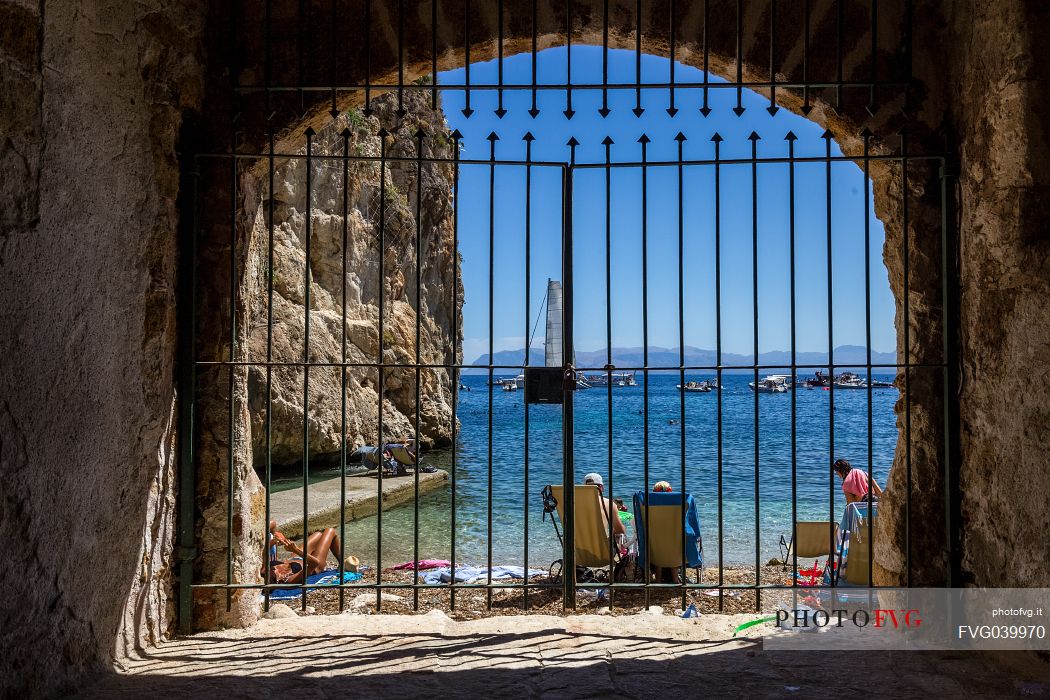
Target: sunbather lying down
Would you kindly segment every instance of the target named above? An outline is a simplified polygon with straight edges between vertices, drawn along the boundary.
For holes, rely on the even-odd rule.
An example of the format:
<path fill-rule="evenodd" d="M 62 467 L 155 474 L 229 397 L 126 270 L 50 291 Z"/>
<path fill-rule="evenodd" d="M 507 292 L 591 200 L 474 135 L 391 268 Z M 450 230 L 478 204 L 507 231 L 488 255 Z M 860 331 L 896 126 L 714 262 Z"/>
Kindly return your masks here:
<path fill-rule="evenodd" d="M 277 530 L 275 521 L 270 521 L 269 571 L 271 583 L 293 584 L 302 583 L 306 576 L 325 571 L 329 552 L 338 560 L 342 557 L 342 545 L 335 528 L 329 528 L 309 534 L 305 544 L 305 550 Z M 298 556 L 281 560 L 276 557 L 278 543 L 288 551 Z M 356 558 L 348 557 L 345 563 L 346 570 L 356 570 L 357 563 Z M 304 560 L 306 565 L 304 574 Z"/>

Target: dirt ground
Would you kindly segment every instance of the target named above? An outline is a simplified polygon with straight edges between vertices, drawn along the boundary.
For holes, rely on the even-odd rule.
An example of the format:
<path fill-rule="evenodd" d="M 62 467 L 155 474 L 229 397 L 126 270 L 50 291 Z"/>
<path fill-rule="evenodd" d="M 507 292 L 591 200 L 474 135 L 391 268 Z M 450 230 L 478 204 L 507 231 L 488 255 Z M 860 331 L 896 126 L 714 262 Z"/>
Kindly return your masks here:
<path fill-rule="evenodd" d="M 458 584 L 453 596 L 448 586 L 418 588 L 418 599 L 411 585 L 414 573 L 387 569 L 382 572 L 382 603 L 377 609 L 376 589 L 366 587 L 376 582 L 375 570 L 365 571 L 362 579 L 341 589 L 336 587 L 308 591 L 305 611 L 299 599 L 281 601 L 301 615 L 337 614 L 346 610 L 361 613 L 387 613 L 420 614 L 439 609 L 455 620 L 471 620 L 486 616 L 534 614 L 564 615 L 561 584 L 544 575 L 530 578 L 528 594 L 521 588 L 493 589 L 490 595 L 484 588 L 471 588 L 469 584 Z M 658 587 L 654 585 L 648 591 L 648 606 L 659 606 L 667 612 L 680 611 L 692 604 L 702 613 L 748 613 L 756 611 L 754 590 L 725 588 L 720 600 L 717 589 L 685 591 L 685 606 L 681 587 Z M 582 589 L 577 592 L 577 609 L 569 612 L 620 615 L 635 614 L 645 609 L 647 592 L 643 590 L 605 590 L 600 594 Z M 723 583 L 727 585 L 754 585 L 755 577 L 754 566 L 731 566 L 723 569 Z M 790 572 L 780 566 L 763 566 L 761 573 L 761 584 L 789 584 Z M 701 584 L 715 585 L 719 580 L 718 568 L 703 569 Z M 696 571 L 688 570 L 687 582 L 696 584 Z M 396 583 L 405 583 L 406 587 L 385 587 Z"/>

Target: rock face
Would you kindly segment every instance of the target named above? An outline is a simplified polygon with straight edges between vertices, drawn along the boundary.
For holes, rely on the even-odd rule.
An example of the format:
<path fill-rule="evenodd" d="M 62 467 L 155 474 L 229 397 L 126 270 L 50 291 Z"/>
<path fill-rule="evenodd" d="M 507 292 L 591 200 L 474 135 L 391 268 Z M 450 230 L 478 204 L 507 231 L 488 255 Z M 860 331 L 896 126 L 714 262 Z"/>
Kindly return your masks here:
<path fill-rule="evenodd" d="M 248 372 L 252 454 L 256 466 L 267 463 L 267 409 L 270 405 L 269 452 L 274 464 L 298 463 L 303 459 L 304 415 L 308 416 L 310 460 L 338 459 L 343 435 L 348 447 L 377 443 L 380 373 L 372 364 L 382 361 L 391 366 L 383 371 L 383 440 L 414 436 L 416 415 L 416 369 L 402 367 L 418 361 L 423 365 L 447 365 L 460 361 L 452 355 L 453 338 L 460 336 L 457 289 L 458 261 L 453 244 L 452 165 L 413 161 L 422 142 L 422 158 L 450 159 L 454 153 L 442 112 L 431 110 L 429 94 L 408 92 L 404 97 L 405 117 L 398 117 L 395 93 L 373 100 L 373 116 L 352 109 L 319 130 L 311 139 L 310 156 L 275 162 L 272 204 L 272 259 L 270 253 L 269 167 L 254 171 L 245 188 L 246 208 L 255 205 L 243 287 L 248 309 L 248 356 L 254 361 L 349 364 L 344 373 L 340 367 L 251 367 Z M 419 370 L 419 439 L 424 448 L 449 444 L 452 433 L 453 384 L 447 369 Z M 384 173 L 380 161 L 344 161 L 343 155 L 411 159 L 387 161 Z M 273 265 L 271 306 L 268 270 Z M 306 156 L 305 137 L 298 153 Z"/>

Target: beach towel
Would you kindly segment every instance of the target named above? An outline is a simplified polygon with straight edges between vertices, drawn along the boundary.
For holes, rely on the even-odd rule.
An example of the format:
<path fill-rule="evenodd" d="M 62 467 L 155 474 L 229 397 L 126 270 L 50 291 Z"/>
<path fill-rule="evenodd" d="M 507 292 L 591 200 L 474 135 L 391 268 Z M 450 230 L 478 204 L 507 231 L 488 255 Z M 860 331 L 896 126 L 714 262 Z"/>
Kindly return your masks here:
<path fill-rule="evenodd" d="M 338 569 L 331 569 L 307 576 L 306 583 L 314 585 L 306 590 L 315 590 L 319 587 L 338 585 L 339 577 Z M 291 588 L 271 589 L 270 594 L 270 601 L 298 599 L 303 591 L 300 587 Z M 343 582 L 348 583 L 356 581 L 362 578 L 361 573 L 343 572 Z"/>
<path fill-rule="evenodd" d="M 489 569 L 484 567 L 462 566 L 456 566 L 455 583 L 474 583 L 488 580 Z M 513 580 L 526 578 L 526 571 L 520 566 L 495 566 L 491 568 L 492 580 Z M 453 579 L 450 567 L 443 567 L 426 572 L 420 578 L 424 584 L 450 583 Z M 546 574 L 545 570 L 529 569 L 527 573 L 528 577 Z"/>
<path fill-rule="evenodd" d="M 418 570 L 423 571 L 438 568 L 446 568 L 451 566 L 451 562 L 447 560 L 426 559 L 418 561 Z M 391 567 L 392 570 L 413 570 L 415 562 L 407 562 Z"/>

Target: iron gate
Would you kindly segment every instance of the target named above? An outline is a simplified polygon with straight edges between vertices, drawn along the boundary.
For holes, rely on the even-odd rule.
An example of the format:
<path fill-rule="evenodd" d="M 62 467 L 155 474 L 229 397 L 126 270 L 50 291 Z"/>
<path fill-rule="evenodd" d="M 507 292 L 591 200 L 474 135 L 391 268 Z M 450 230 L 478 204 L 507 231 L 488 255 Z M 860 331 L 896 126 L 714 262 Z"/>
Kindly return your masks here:
<path fill-rule="evenodd" d="M 762 421 L 769 407 L 759 388 L 763 371 L 788 371 L 793 383 L 800 371 L 826 371 L 833 380 L 828 387 L 827 463 L 836 456 L 835 382 L 837 368 L 860 367 L 866 371 L 867 453 L 864 468 L 871 480 L 873 460 L 873 374 L 879 370 L 893 371 L 902 390 L 899 411 L 905 455 L 897 456 L 905 471 L 904 540 L 906 582 L 911 585 L 912 387 L 915 372 L 934 378 L 930 382 L 942 393 L 944 527 L 951 550 L 947 558 L 946 582 L 958 581 L 955 550 L 956 499 L 953 174 L 944 152 L 908 151 L 909 141 L 905 133 L 897 148 L 873 147 L 876 135 L 865 129 L 857 134 L 822 134 L 823 153 L 796 154 L 797 135 L 786 133 L 750 134 L 747 153 L 725 156 L 725 137 L 716 131 L 700 143 L 682 132 L 642 134 L 635 144 L 603 139 L 604 159 L 577 160 L 581 142 L 593 147 L 596 136 L 574 134 L 565 145 L 563 159 L 532 159 L 534 142 L 545 137 L 538 127 L 524 135 L 521 154 L 497 158 L 497 141 L 522 138 L 521 134 L 488 135 L 489 158 L 460 156 L 465 134 L 419 132 L 398 137 L 381 125 L 378 135 L 378 153 L 351 152 L 351 135 L 341 133 L 341 147 L 317 151 L 318 130 L 311 124 L 291 137 L 278 135 L 275 105 L 286 94 L 304 106 L 310 95 L 332 96 L 332 117 L 346 119 L 344 95 L 363 91 L 365 117 L 383 90 L 397 97 L 397 118 L 404 118 L 405 94 L 414 90 L 431 96 L 436 107 L 439 93 L 465 94 L 464 117 L 470 120 L 472 90 L 499 95 L 495 114 L 505 113 L 503 90 L 525 90 L 531 92 L 533 118 L 539 117 L 536 92 L 553 90 L 566 94 L 565 118 L 572 120 L 573 98 L 589 91 L 601 95 L 603 118 L 610 114 L 609 92 L 628 91 L 637 95 L 640 118 L 642 89 L 663 89 L 669 98 L 668 114 L 682 124 L 702 123 L 712 112 L 708 94 L 719 89 L 736 93 L 735 115 L 743 114 L 742 88 L 769 92 L 769 116 L 777 114 L 777 92 L 803 97 L 804 115 L 818 96 L 835 95 L 840 103 L 844 90 L 870 93 L 869 107 L 877 104 L 876 91 L 903 93 L 907 101 L 908 79 L 846 81 L 841 74 L 842 3 L 839 3 L 839 75 L 834 79 L 772 83 L 745 80 L 737 60 L 737 75 L 729 82 L 710 81 L 707 72 L 702 83 L 676 82 L 673 61 L 669 82 L 643 81 L 640 68 L 633 83 L 609 83 L 607 58 L 601 84 L 576 86 L 569 77 L 563 85 L 533 81 L 525 86 L 502 83 L 503 2 L 500 2 L 500 83 L 470 84 L 469 23 L 465 27 L 467 84 L 406 83 L 403 56 L 399 54 L 397 84 L 312 82 L 304 74 L 302 48 L 298 78 L 285 84 L 272 80 L 268 37 L 266 85 L 235 85 L 228 149 L 197 153 L 184 159 L 184 191 L 192 192 L 185 218 L 184 253 L 191 264 L 182 265 L 180 396 L 181 473 L 180 619 L 183 630 L 191 629 L 193 592 L 224 592 L 228 607 L 236 594 L 260 590 L 267 607 L 271 590 L 291 588 L 273 581 L 270 566 L 254 577 L 242 564 L 251 559 L 238 542 L 259 523 L 250 521 L 262 514 L 264 525 L 271 520 L 274 373 L 290 370 L 302 374 L 301 527 L 304 537 L 310 530 L 311 453 L 310 378 L 334 372 L 340 377 L 339 503 L 346 502 L 348 464 L 354 446 L 347 442 L 349 376 L 375 376 L 376 445 L 382 449 L 390 436 L 384 427 L 386 384 L 392 375 L 414 375 L 413 438 L 417 440 L 416 465 L 423 397 L 421 376 L 432 373 L 460 392 L 462 372 L 481 370 L 487 380 L 485 458 L 470 467 L 485 473 L 485 556 L 474 555 L 484 563 L 488 574 L 480 582 L 456 582 L 459 500 L 476 493 L 466 493 L 460 483 L 462 438 L 456 428 L 460 398 L 451 402 L 448 489 L 450 583 L 421 583 L 421 536 L 429 528 L 420 517 L 420 469 L 412 470 L 411 580 L 392 580 L 384 569 L 384 510 L 380 504 L 375 519 L 374 579 L 345 582 L 345 561 L 338 561 L 338 606 L 343 609 L 347 591 L 411 590 L 413 608 L 425 607 L 434 588 L 447 592 L 450 608 L 475 588 L 485 591 L 486 606 L 492 608 L 494 591 L 521 591 L 519 603 L 525 610 L 554 590 L 565 607 L 576 607 L 577 590 L 608 591 L 611 606 L 640 592 L 647 607 L 653 595 L 670 589 L 680 596 L 683 609 L 696 593 L 715 591 L 719 610 L 737 590 L 752 591 L 757 610 L 764 590 L 799 586 L 797 553 L 790 562 L 791 580 L 763 581 L 763 499 Z M 701 465 L 690 450 L 688 429 L 694 419 L 685 391 L 678 391 L 675 442 L 678 492 L 697 482 L 696 472 L 706 469 L 712 475 L 707 493 L 694 493 L 715 517 L 701 523 L 705 557 L 717 557 L 718 567 L 688 580 L 684 556 L 677 584 L 652 582 L 647 571 L 630 581 L 577 581 L 574 489 L 565 489 L 560 578 L 528 578 L 523 583 L 494 580 L 492 566 L 498 563 L 494 548 L 494 417 L 498 374 L 522 371 L 529 375 L 531 339 L 521 363 L 496 362 L 494 289 L 500 268 L 494 255 L 504 222 L 497 205 L 497 171 L 516 170 L 524 177 L 524 336 L 528 340 L 536 310 L 533 306 L 533 216 L 537 206 L 561 211 L 560 274 L 564 293 L 562 365 L 557 369 L 566 379 L 561 410 L 561 484 L 582 481 L 577 466 L 581 429 L 574 420 L 576 382 L 605 375 L 604 470 L 611 495 L 625 454 L 615 446 L 619 434 L 614 376 L 641 376 L 641 490 L 644 518 L 648 519 L 654 443 L 651 393 L 662 378 L 673 376 L 682 388 L 689 377 L 708 374 L 713 380 L 714 456 Z M 900 186 L 895 190 L 905 233 L 899 253 L 903 262 L 903 299 L 909 300 L 911 227 L 928 225 L 909 221 L 909 204 L 916 197 L 909 183 L 940 169 L 940 230 L 920 233 L 939 236 L 942 355 L 935 361 L 913 359 L 909 302 L 902 305 L 903 352 L 896 362 L 872 361 L 870 216 L 864 215 L 866 356 L 863 361 L 835 364 L 832 232 L 839 227 L 833 219 L 833 169 L 837 164 L 858 164 L 867 184 L 875 167 Z M 424 170 L 446 168 L 451 173 L 453 257 L 461 251 L 462 205 L 478 193 L 462 191 L 462 174 L 473 169 L 487 175 L 488 361 L 472 364 L 462 356 L 459 298 L 472 293 L 462 283 L 457 261 L 447 302 L 451 309 L 451 344 L 443 362 L 422 360 L 422 250 L 431 243 L 422 222 Z M 342 207 L 342 325 L 347 324 L 347 248 L 350 246 L 349 219 L 352 168 L 378 167 L 376 346 L 374 358 L 349 359 L 346 330 L 337 357 L 320 358 L 310 350 L 314 210 Z M 827 276 L 827 361 L 800 361 L 796 342 L 797 205 L 806 195 L 795 190 L 799 167 L 821 169 L 826 194 L 817 204 L 823 212 L 827 244 L 820 271 Z M 275 255 L 275 177 L 285 164 L 301 162 L 305 167 L 305 215 L 301 229 L 306 264 L 302 278 L 303 342 L 297 358 L 274 350 L 274 284 L 282 284 L 279 255 Z M 754 581 L 732 582 L 726 577 L 727 463 L 738 461 L 727 446 L 726 383 L 745 371 L 755 386 L 751 395 Z M 790 353 L 786 360 L 763 362 L 760 351 L 760 227 L 768 205 L 763 196 L 763 178 L 774 171 L 787 178 L 790 205 L 785 224 L 789 251 Z M 727 361 L 723 348 L 725 276 L 741 274 L 737 267 L 727 273 L 724 262 L 727 171 L 744 172 L 750 225 L 752 306 L 751 362 Z M 618 317 L 613 293 L 619 282 L 614 274 L 614 223 L 618 201 L 636 197 L 640 209 L 640 246 L 630 254 L 640 260 L 641 360 L 618 363 L 614 357 L 614 327 Z M 604 256 L 600 263 L 604 289 L 587 288 L 588 296 L 604 292 L 605 362 L 575 362 L 575 336 L 578 291 L 574 269 L 594 266 L 593 256 L 583 260 L 573 221 L 587 220 L 589 228 L 601 231 Z M 707 363 L 686 360 L 687 326 L 690 318 L 689 259 L 685 251 L 698 228 L 713 241 L 714 356 Z M 414 235 L 400 242 L 413 252 L 415 298 L 391 299 L 391 273 L 385 271 L 392 202 L 390 169 L 415 170 Z M 524 569 L 528 570 L 542 486 L 530 474 L 530 403 L 522 401 L 521 536 Z M 650 314 L 660 305 L 673 308 L 677 325 L 677 361 L 651 362 Z M 414 355 L 388 358 L 390 303 L 405 301 L 415 310 Z M 651 296 L 651 243 L 670 240 L 677 251 L 669 274 L 671 297 Z M 798 521 L 798 390 L 785 397 L 790 421 L 790 534 Z M 263 349 L 249 347 L 251 339 L 243 327 L 247 295 L 267 299 Z M 692 175 L 705 181 L 711 225 L 696 226 L 685 211 L 692 196 L 700 197 L 686 182 Z M 341 179 L 341 201 L 316 204 L 312 195 L 319 168 L 330 168 Z M 545 171 L 560 179 L 559 199 L 537 205 L 533 202 L 533 178 Z M 827 472 L 829 550 L 835 548 L 833 525 L 838 521 L 835 476 Z M 674 230 L 649 231 L 650 210 L 672 206 Z M 265 489 L 263 512 L 253 514 L 246 490 L 254 472 Z M 579 197 L 580 183 L 598 175 L 603 197 Z M 641 185 L 631 191 L 612 187 L 619 173 L 636 173 Z M 203 539 L 223 531 L 222 567 L 215 567 L 215 541 L 202 548 Z M 673 141 L 677 158 L 650 158 L 650 143 L 665 146 Z M 690 92 L 703 96 L 696 114 L 676 114 Z M 653 173 L 670 173 L 671 186 L 655 192 L 649 183 Z M 849 156 L 832 147 L 837 136 L 860 144 Z M 255 390 L 265 396 L 265 408 L 256 416 L 247 397 Z M 377 470 L 375 501 L 381 504 L 384 497 L 384 469 Z M 299 589 L 303 609 L 314 592 L 305 581 L 290 587 Z M 346 548 L 347 510 L 341 507 L 337 529 Z M 365 38 L 371 37 L 372 2 L 364 2 Z M 450 146 L 444 156 L 423 140 L 445 139 Z M 260 561 L 270 558 L 270 541 L 255 542 Z M 770 64 L 775 43 L 775 7 L 770 13 Z M 704 66 L 707 66 L 707 20 L 711 19 L 704 1 Z M 742 56 L 739 2 L 737 5 L 737 57 Z M 670 4 L 671 56 L 674 57 L 674 3 Z M 608 56 L 608 3 L 604 3 L 605 55 Z M 533 2 L 533 65 L 535 66 L 536 3 Z M 265 271 L 250 268 L 250 257 L 265 261 Z M 261 425 L 261 453 L 251 431 Z M 266 5 L 267 38 L 272 30 L 270 4 Z M 566 25 L 572 27 L 573 3 L 567 4 Z M 864 212 L 870 208 L 870 189 L 864 188 Z M 213 549 L 211 568 L 200 549 Z M 256 223 L 246 221 L 246 210 L 254 208 Z M 436 73 L 438 49 L 434 38 L 433 67 Z M 400 23 L 405 13 L 401 2 L 395 14 Z M 867 560 L 869 582 L 873 579 L 872 557 Z M 248 127 L 253 110 L 263 117 Z M 224 498 L 207 488 L 221 486 Z M 411 207 L 413 193 L 401 193 Z M 803 3 L 808 28 L 809 2 Z M 254 273 L 256 288 L 245 282 Z M 598 464 L 589 452 L 586 465 Z M 684 521 L 687 499 L 680 500 Z M 642 46 L 640 18 L 637 50 Z M 872 27 L 877 4 L 871 3 Z M 871 543 L 872 519 L 866 520 Z M 610 537 L 610 557 L 617 548 Z"/>

